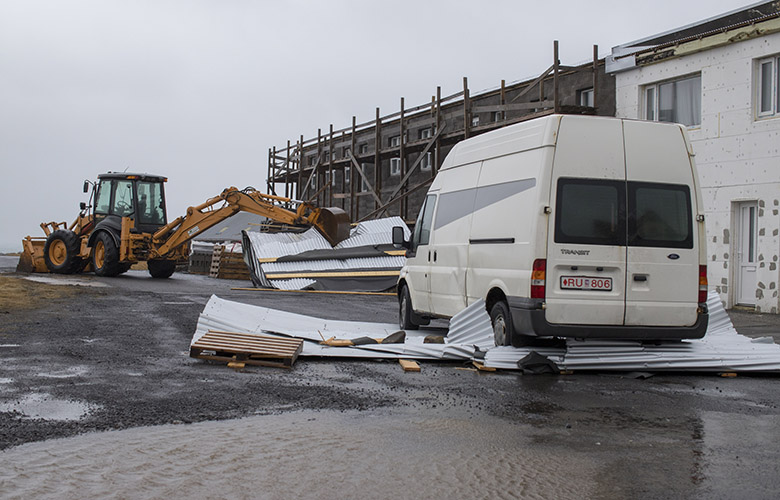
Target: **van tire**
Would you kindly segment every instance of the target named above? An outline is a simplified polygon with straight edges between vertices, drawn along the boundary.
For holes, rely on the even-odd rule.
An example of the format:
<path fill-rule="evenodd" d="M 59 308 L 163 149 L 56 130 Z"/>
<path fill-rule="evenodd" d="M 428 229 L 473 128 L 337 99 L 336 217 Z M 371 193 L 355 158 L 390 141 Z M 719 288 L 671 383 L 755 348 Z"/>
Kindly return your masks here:
<path fill-rule="evenodd" d="M 495 303 L 492 307 L 490 313 L 491 324 L 493 328 L 495 344 L 497 346 L 505 346 L 512 345 L 512 320 L 508 305 L 502 300 Z"/>
<path fill-rule="evenodd" d="M 402 330 L 415 330 L 419 329 L 419 325 L 413 322 L 413 312 L 410 295 L 407 286 L 402 286 L 399 296 L 399 325 Z"/>

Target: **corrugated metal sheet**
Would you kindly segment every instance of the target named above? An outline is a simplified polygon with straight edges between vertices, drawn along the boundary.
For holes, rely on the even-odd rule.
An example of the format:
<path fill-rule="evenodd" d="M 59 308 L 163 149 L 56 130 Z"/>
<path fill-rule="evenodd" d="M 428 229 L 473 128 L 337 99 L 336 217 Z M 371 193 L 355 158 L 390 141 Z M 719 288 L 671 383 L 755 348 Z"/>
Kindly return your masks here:
<path fill-rule="evenodd" d="M 381 257 L 359 258 L 338 260 L 334 259 L 324 260 L 297 261 L 287 262 L 271 262 L 262 264 L 263 269 L 267 274 L 276 273 L 314 271 L 344 270 L 359 269 L 376 269 L 381 268 L 394 269 L 399 269 L 405 264 L 405 257 L 401 256 L 385 256 Z"/>
<path fill-rule="evenodd" d="M 346 240 L 339 243 L 335 248 L 351 248 L 363 246 L 372 246 L 392 243 L 392 227 L 399 226 L 404 228 L 405 239 L 409 240 L 411 233 L 409 229 L 401 217 L 392 217 L 361 222 L 356 227 L 351 230 L 350 237 Z"/>
<path fill-rule="evenodd" d="M 276 280 L 269 280 L 273 287 L 282 290 L 302 290 L 316 283 L 316 281 L 311 279 L 301 278 L 294 278 L 296 279 Z"/>
<path fill-rule="evenodd" d="M 397 325 L 327 320 L 224 300 L 213 296 L 200 316 L 193 343 L 210 329 L 270 335 L 275 334 L 306 339 L 302 355 L 371 358 L 394 358 L 468 360 L 473 358 L 476 346 L 486 351 L 484 362 L 489 368 L 518 369 L 518 361 L 532 352 L 547 356 L 562 369 L 610 371 L 780 372 L 780 347 L 768 339 L 753 339 L 737 334 L 717 296 L 714 292 L 709 298 L 711 327 L 704 339 L 647 345 L 634 341 L 569 340 L 565 348 L 533 348 L 493 347 L 492 329 L 483 303 L 477 302 L 452 318 L 450 331 L 444 344 L 426 344 L 423 337 L 435 331 L 422 329 L 408 333 L 404 344 L 375 344 L 342 348 L 321 346 L 318 341 L 331 337 L 350 339 L 361 337 L 384 338 L 397 330 Z"/>
<path fill-rule="evenodd" d="M 316 229 L 312 228 L 302 233 L 246 233 L 248 258 L 254 284 L 266 287 L 276 287 L 277 279 L 269 280 L 266 274 L 342 271 L 371 269 L 400 270 L 405 263 L 405 256 L 390 256 L 310 260 L 286 262 L 263 262 L 264 260 L 296 255 L 315 250 L 323 250 L 327 252 L 332 247 Z M 411 232 L 400 217 L 389 218 L 362 222 L 352 229 L 350 238 L 337 245 L 335 249 L 391 244 L 393 226 L 403 226 L 407 239 Z M 310 280 L 300 281 L 290 279 L 283 282 L 284 289 L 302 289 L 315 283 Z M 376 291 L 390 287 L 395 283 L 392 276 L 378 281 L 374 280 L 370 285 Z"/>
<path fill-rule="evenodd" d="M 299 254 L 306 251 L 317 250 L 330 249 L 331 245 L 327 241 L 316 229 L 311 228 L 302 233 L 246 233 L 251 245 L 254 258 L 261 260 Z"/>
<path fill-rule="evenodd" d="M 780 346 L 773 343 L 771 339 L 752 339 L 737 333 L 716 293 L 710 293 L 708 300 L 710 319 L 707 333 L 703 339 L 678 342 L 663 342 L 658 345 L 629 341 L 586 340 L 580 341 L 569 339 L 565 349 L 526 349 L 496 348 L 489 351 L 485 358 L 485 366 L 508 369 L 517 369 L 517 362 L 532 350 L 551 357 L 563 369 L 572 370 L 625 371 L 682 371 L 705 372 L 731 371 L 740 372 L 780 372 Z"/>
<path fill-rule="evenodd" d="M 472 304 L 456 315 L 450 320 L 449 331 L 446 338 L 447 343 L 466 345 L 476 345 L 480 350 L 485 351 L 495 346 L 494 336 L 490 318 L 486 311 L 484 300 L 480 299 Z"/>

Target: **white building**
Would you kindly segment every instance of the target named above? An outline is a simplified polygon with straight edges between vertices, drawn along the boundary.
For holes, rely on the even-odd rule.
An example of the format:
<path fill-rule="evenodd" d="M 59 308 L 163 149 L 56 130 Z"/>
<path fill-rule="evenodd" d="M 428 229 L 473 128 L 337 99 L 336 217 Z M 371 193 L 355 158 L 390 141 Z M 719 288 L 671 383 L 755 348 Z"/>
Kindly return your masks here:
<path fill-rule="evenodd" d="M 710 287 L 718 292 L 727 308 L 737 305 L 753 307 L 758 311 L 777 313 L 780 309 L 778 296 L 780 241 L 780 50 L 780 1 L 759 3 L 691 25 L 615 47 L 607 60 L 607 71 L 616 76 L 616 116 L 621 117 L 680 122 L 688 125 L 703 192 L 708 236 L 708 276 Z"/>

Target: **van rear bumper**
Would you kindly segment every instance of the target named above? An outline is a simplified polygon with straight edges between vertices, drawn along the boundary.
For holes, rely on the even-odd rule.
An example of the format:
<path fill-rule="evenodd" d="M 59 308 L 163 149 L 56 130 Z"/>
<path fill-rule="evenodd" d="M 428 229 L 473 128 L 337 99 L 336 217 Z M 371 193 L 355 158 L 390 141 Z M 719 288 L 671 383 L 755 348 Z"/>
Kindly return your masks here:
<path fill-rule="evenodd" d="M 517 335 L 549 337 L 589 338 L 612 339 L 647 340 L 667 340 L 698 339 L 704 337 L 708 324 L 709 315 L 705 304 L 700 304 L 700 312 L 696 321 L 692 326 L 674 327 L 669 327 L 606 325 L 573 325 L 553 324 L 546 321 L 542 299 L 530 299 L 522 297 L 508 297 L 508 304 L 512 316 L 513 332 Z"/>

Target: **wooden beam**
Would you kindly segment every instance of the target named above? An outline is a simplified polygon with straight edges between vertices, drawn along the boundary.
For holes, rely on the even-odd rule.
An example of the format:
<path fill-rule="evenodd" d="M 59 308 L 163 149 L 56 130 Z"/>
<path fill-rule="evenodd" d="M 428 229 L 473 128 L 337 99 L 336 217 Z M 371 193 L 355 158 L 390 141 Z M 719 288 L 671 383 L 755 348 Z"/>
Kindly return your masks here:
<path fill-rule="evenodd" d="M 396 198 L 389 201 L 379 208 L 368 214 L 360 219 L 359 218 L 359 222 L 369 219 L 378 213 L 385 211 L 387 207 L 395 203 L 432 183 L 435 177 L 432 177 L 410 189 Z"/>
<path fill-rule="evenodd" d="M 375 199 L 376 203 L 381 204 L 381 199 L 375 191 L 373 190 L 372 185 L 368 180 L 360 165 L 357 161 L 352 152 L 349 152 L 350 159 L 354 167 L 357 171 L 361 177 L 364 182 L 369 186 L 371 193 Z"/>
<path fill-rule="evenodd" d="M 437 130 L 435 134 L 427 144 L 417 159 L 392 193 L 389 198 L 392 199 L 403 189 L 406 183 L 422 161 L 422 159 L 429 150 L 436 142 L 443 131 L 446 127 L 446 122 L 442 127 Z"/>
<path fill-rule="evenodd" d="M 528 93 L 531 89 L 544 80 L 545 77 L 554 69 L 555 65 L 552 65 L 540 75 L 537 79 L 532 82 L 522 91 L 509 102 L 513 102 Z"/>
<path fill-rule="evenodd" d="M 553 84 L 553 90 L 554 112 L 558 113 L 560 107 L 559 86 L 559 72 L 560 68 L 559 53 L 559 44 L 558 40 L 554 40 L 554 61 Z"/>
<path fill-rule="evenodd" d="M 470 103 L 467 77 L 463 77 L 463 89 L 464 95 L 463 104 L 464 126 L 464 138 L 470 138 L 470 129 L 471 125 L 470 120 Z"/>

